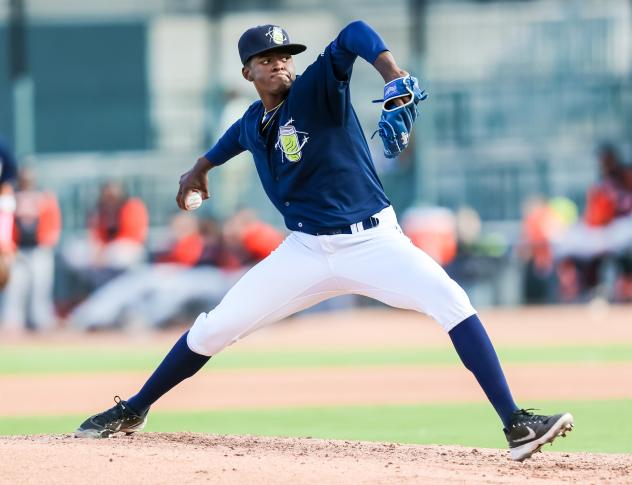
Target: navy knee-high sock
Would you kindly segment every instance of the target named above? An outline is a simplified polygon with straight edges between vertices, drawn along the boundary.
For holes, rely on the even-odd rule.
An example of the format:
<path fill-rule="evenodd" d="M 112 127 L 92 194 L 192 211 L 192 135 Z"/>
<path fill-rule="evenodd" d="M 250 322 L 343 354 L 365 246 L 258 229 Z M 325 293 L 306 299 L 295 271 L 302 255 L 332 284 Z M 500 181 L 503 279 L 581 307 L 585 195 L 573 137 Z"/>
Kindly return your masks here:
<path fill-rule="evenodd" d="M 466 319 L 451 330 L 449 335 L 458 354 L 467 369 L 472 372 L 502 421 L 507 428 L 513 412 L 518 409 L 513 399 L 497 355 L 489 337 L 476 313 Z"/>
<path fill-rule="evenodd" d="M 204 366 L 211 357 L 198 354 L 194 352 L 188 347 L 187 340 L 188 330 L 176 343 L 138 393 L 126 401 L 134 411 L 142 414 L 148 410 L 152 404 L 168 391 L 185 379 L 192 376 Z"/>

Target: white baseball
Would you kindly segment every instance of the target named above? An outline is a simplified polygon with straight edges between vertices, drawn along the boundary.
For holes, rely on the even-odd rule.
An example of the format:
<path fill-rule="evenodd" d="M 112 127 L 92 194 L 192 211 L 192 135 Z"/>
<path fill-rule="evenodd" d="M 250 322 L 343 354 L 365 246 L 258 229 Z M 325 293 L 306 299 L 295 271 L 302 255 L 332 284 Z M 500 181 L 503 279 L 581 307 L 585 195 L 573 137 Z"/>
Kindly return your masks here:
<path fill-rule="evenodd" d="M 198 209 L 201 205 L 203 201 L 201 194 L 197 191 L 192 191 L 187 194 L 185 200 L 185 204 L 186 210 L 192 211 Z"/>

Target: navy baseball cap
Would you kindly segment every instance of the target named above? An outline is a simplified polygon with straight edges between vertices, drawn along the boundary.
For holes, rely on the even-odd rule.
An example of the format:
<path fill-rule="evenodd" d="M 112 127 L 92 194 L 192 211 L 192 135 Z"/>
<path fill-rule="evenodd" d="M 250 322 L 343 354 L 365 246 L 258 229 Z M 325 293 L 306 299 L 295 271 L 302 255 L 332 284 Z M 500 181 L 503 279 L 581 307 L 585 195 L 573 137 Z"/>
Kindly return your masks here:
<path fill-rule="evenodd" d="M 290 43 L 288 34 L 284 29 L 278 26 L 268 24 L 250 28 L 243 33 L 238 42 L 239 55 L 243 65 L 245 65 L 251 57 L 273 50 L 282 50 L 292 55 L 301 53 L 306 50 L 306 46 L 300 44 Z"/>

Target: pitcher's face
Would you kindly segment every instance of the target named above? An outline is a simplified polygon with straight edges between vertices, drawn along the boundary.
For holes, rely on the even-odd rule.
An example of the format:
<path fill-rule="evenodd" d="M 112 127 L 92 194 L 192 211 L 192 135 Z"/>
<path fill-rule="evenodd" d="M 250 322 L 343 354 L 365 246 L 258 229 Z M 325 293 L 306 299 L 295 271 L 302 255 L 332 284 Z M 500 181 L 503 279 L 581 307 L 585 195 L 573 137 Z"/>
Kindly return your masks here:
<path fill-rule="evenodd" d="M 275 95 L 281 95 L 288 91 L 296 77 L 295 68 L 291 54 L 281 51 L 276 50 L 261 55 L 253 56 L 243 68 L 242 71 L 244 78 L 254 83 L 258 91 L 263 93 Z"/>

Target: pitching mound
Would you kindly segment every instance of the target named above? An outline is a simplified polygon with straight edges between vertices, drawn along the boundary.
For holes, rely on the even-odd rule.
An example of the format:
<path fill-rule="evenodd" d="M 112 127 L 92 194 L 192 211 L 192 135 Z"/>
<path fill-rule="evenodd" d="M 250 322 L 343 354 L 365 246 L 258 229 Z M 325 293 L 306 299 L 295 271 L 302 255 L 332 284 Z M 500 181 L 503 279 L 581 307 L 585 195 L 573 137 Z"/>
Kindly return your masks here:
<path fill-rule="evenodd" d="M 506 451 L 448 446 L 422 446 L 361 442 L 206 435 L 186 433 L 143 433 L 129 437 L 115 437 L 108 440 L 77 440 L 68 435 L 0 437 L 0 455 L 2 459 L 0 483 L 38 484 L 42 483 L 93 484 L 131 483 L 136 484 L 210 483 L 217 484 L 335 484 L 476 483 L 536 483 L 566 482 L 589 483 L 632 483 L 632 455 L 545 452 L 523 463 L 511 462 Z"/>

